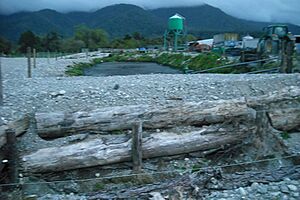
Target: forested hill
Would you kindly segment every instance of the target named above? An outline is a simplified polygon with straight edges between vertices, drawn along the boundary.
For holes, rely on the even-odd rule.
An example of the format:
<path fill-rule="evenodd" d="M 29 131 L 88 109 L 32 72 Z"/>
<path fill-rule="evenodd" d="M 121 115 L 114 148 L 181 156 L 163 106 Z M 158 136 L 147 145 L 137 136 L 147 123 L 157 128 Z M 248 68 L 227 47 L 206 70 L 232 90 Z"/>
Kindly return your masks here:
<path fill-rule="evenodd" d="M 130 34 L 134 32 L 138 32 L 145 36 L 161 36 L 166 28 L 167 19 L 175 13 L 179 13 L 186 17 L 186 23 L 190 32 L 198 36 L 207 36 L 219 32 L 229 31 L 248 32 L 258 32 L 269 23 L 254 22 L 236 18 L 229 15 L 217 8 L 207 5 L 191 7 L 163 8 L 152 10 L 146 10 L 138 6 L 127 4 L 119 4 L 103 8 L 94 12 L 82 12 L 60 13 L 56 11 L 47 9 L 35 12 L 22 12 L 9 15 L 0 15 L 0 35 L 8 39 L 16 41 L 22 32 L 30 30 L 39 35 L 43 35 L 51 31 L 55 31 L 64 36 L 70 36 L 73 32 L 76 25 L 84 24 L 92 28 L 100 28 L 106 30 L 111 37 L 122 37 L 126 34 Z M 300 26 L 290 25 L 291 32 L 300 33 Z"/>

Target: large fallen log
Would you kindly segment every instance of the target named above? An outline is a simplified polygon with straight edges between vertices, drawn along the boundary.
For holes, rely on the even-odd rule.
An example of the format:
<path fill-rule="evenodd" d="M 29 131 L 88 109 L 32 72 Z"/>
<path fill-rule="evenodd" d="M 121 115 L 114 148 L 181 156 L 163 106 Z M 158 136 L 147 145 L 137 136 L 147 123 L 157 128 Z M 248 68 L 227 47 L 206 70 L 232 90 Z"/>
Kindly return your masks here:
<path fill-rule="evenodd" d="M 299 104 L 299 108 L 290 108 L 274 110 L 268 112 L 268 115 L 271 121 L 272 126 L 277 129 L 283 131 L 300 131 L 300 102 Z"/>
<path fill-rule="evenodd" d="M 123 143 L 111 144 L 105 144 L 102 139 L 96 139 L 86 142 L 81 142 L 76 144 L 60 147 L 56 147 L 41 149 L 31 154 L 23 156 L 22 161 L 22 165 L 25 171 L 32 173 L 41 172 L 61 171 L 109 164 L 122 162 L 131 160 L 131 139 Z M 245 126 L 241 125 L 235 128 L 233 124 L 220 128 L 213 127 L 203 128 L 198 131 L 180 134 L 163 132 L 159 133 L 155 133 L 150 136 L 143 139 L 142 149 L 143 157 L 144 159 L 163 156 L 168 156 L 212 149 L 237 143 L 241 143 L 243 139 L 256 131 L 256 127 L 253 122 L 252 125 Z M 210 131 L 214 128 L 213 132 Z"/>
<path fill-rule="evenodd" d="M 280 91 L 278 91 L 265 95 L 258 97 L 251 97 L 246 99 L 248 106 L 255 109 L 257 111 L 265 111 L 268 115 L 270 119 L 271 124 L 275 129 L 283 131 L 300 131 L 300 87 L 287 87 Z"/>
<path fill-rule="evenodd" d="M 40 137 L 45 138 L 56 138 L 69 135 L 83 131 L 96 132 L 96 133 L 101 132 L 118 130 L 131 129 L 132 125 L 137 121 L 143 121 L 143 128 L 168 128 L 180 125 L 193 125 L 197 126 L 208 125 L 217 123 L 221 123 L 227 120 L 235 120 L 244 121 L 254 117 L 255 111 L 247 106 L 245 101 L 234 100 L 228 101 L 221 100 L 219 101 L 209 101 L 198 103 L 191 103 L 171 104 L 164 106 L 136 105 L 132 106 L 124 106 L 104 108 L 95 110 L 88 112 L 83 112 L 67 113 L 63 112 L 49 113 L 37 113 L 35 117 L 37 125 L 37 130 Z"/>
<path fill-rule="evenodd" d="M 275 129 L 286 130 L 297 129 L 300 125 L 299 115 L 300 107 L 300 87 L 289 87 L 280 91 L 266 95 L 236 100 L 205 101 L 198 103 L 190 102 L 188 103 L 170 104 L 163 106 L 140 105 L 103 108 L 87 112 L 81 112 L 69 113 L 65 112 L 45 113 L 38 113 L 35 115 L 37 126 L 37 130 L 40 137 L 45 138 L 56 138 L 88 131 L 97 133 L 118 130 L 130 129 L 132 125 L 138 120 L 143 122 L 144 128 L 166 128 L 181 125 L 193 125 L 198 126 L 221 123 L 227 120 L 247 120 L 249 116 L 255 114 L 254 109 L 258 111 L 265 109 L 269 109 L 270 118 Z M 293 110 L 288 113 L 284 111 L 288 109 Z"/>
<path fill-rule="evenodd" d="M 265 126 L 258 127 L 256 123 L 257 117 L 257 112 L 261 111 L 272 117 L 267 109 L 277 109 L 282 110 L 288 108 L 298 109 L 300 93 L 299 87 L 284 90 L 280 93 L 249 98 L 240 100 L 214 101 L 208 101 L 200 103 L 189 103 L 173 104 L 155 107 L 146 105 L 138 106 L 126 106 L 100 109 L 89 112 L 36 114 L 36 121 L 38 129 L 40 135 L 47 138 L 58 137 L 83 131 L 91 131 L 95 132 L 119 130 L 122 129 L 130 129 L 137 120 L 142 121 L 144 128 L 166 128 L 181 125 L 192 125 L 202 127 L 199 131 L 181 134 L 169 133 L 157 133 L 143 139 L 143 158 L 151 158 L 161 156 L 167 156 L 214 149 L 223 146 L 237 144 L 241 144 L 243 138 L 255 138 L 257 134 L 256 130 L 262 134 L 266 134 L 266 131 L 262 130 Z M 101 139 L 96 139 L 86 142 L 82 142 L 67 146 L 41 149 L 28 155 L 23 156 L 22 166 L 26 170 L 34 173 L 39 172 L 60 171 L 116 163 L 130 160 L 131 140 L 112 144 L 107 144 Z M 297 117 L 289 117 L 289 123 L 291 128 L 297 126 L 298 121 Z M 278 118 L 267 119 L 268 123 L 272 121 L 271 125 L 285 116 L 281 116 Z M 209 127 L 215 127 L 214 131 L 209 133 L 203 125 L 210 125 Z M 299 115 L 297 111 L 288 114 L 293 114 Z"/>

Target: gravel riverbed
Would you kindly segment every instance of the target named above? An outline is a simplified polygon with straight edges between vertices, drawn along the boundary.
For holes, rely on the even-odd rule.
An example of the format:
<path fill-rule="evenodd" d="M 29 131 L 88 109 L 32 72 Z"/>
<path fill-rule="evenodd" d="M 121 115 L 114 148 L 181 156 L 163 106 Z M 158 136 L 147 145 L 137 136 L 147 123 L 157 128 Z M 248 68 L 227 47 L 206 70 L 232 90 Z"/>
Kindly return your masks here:
<path fill-rule="evenodd" d="M 241 187 L 233 190 L 229 190 L 221 192 L 214 192 L 206 198 L 212 200 L 228 200 L 226 199 L 235 200 L 239 200 L 243 199 L 250 200 L 278 200 L 276 199 L 285 200 L 295 200 L 300 199 L 299 190 L 300 185 L 299 181 L 291 180 L 287 178 L 280 182 L 274 182 L 267 184 L 252 183 L 252 185 L 248 187 Z"/>
<path fill-rule="evenodd" d="M 227 190 L 220 192 L 221 191 L 214 192 L 210 195 L 203 199 L 208 200 L 296 200 L 300 199 L 300 194 L 299 196 L 300 188 L 300 182 L 292 179 L 287 178 L 280 182 L 274 182 L 267 184 L 256 183 L 252 183 L 250 187 L 240 187 L 236 189 L 232 190 Z M 37 199 L 40 200 L 54 200 L 52 199 L 61 200 L 88 200 L 89 198 L 85 196 L 79 196 L 72 194 L 67 195 L 47 195 Z M 155 193 L 151 199 L 152 200 L 162 200 L 165 198 L 158 193 Z M 190 198 L 191 200 L 194 198 Z"/>
<path fill-rule="evenodd" d="M 27 62 L 25 58 L 2 58 L 2 66 L 4 98 L 4 105 L 0 109 L 1 117 L 7 120 L 15 119 L 28 112 L 35 112 L 70 111 L 85 110 L 108 106 L 114 106 L 144 104 L 163 104 L 175 101 L 194 101 L 209 100 L 228 99 L 259 95 L 278 90 L 284 87 L 300 85 L 300 74 L 287 74 L 237 75 L 226 75 L 206 74 L 192 75 L 178 74 L 168 75 L 164 74 L 146 75 L 117 76 L 99 77 L 66 77 L 64 73 L 66 66 L 76 62 L 86 62 L 86 59 L 51 59 L 49 65 L 46 59 L 38 59 L 36 68 L 32 70 L 32 78 L 26 78 L 27 72 Z"/>
<path fill-rule="evenodd" d="M 1 58 L 2 73 L 3 81 L 4 105 L 0 107 L 0 113 L 1 121 L 7 122 L 17 118 L 29 112 L 77 111 L 94 109 L 100 107 L 145 104 L 164 104 L 176 101 L 182 101 L 186 102 L 193 101 L 227 99 L 255 96 L 273 92 L 289 86 L 300 86 L 300 74 L 270 74 L 252 75 L 242 74 L 238 75 L 230 74 L 226 75 L 216 74 L 198 74 L 193 75 L 177 74 L 169 75 L 163 74 L 96 77 L 66 77 L 64 73 L 67 67 L 75 62 L 87 62 L 88 60 L 84 58 L 72 59 L 51 59 L 49 64 L 46 59 L 38 59 L 36 68 L 32 69 L 32 78 L 27 78 L 27 62 L 26 58 Z M 207 199 L 300 199 L 299 194 L 300 185 L 298 181 L 288 179 L 278 183 L 260 184 L 255 184 L 250 187 L 240 188 L 233 190 L 221 191 L 212 193 Z M 59 196 L 51 195 L 49 199 L 86 199 L 86 197 L 78 197 L 72 195 L 66 196 Z M 48 199 L 48 195 L 46 196 L 40 199 Z"/>

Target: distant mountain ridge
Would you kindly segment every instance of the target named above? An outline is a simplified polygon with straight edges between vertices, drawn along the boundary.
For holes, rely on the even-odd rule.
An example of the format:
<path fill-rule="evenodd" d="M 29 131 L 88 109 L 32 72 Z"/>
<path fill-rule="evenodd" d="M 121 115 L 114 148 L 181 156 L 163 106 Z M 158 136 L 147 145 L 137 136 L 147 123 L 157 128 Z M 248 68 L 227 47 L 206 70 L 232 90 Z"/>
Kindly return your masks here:
<path fill-rule="evenodd" d="M 206 37 L 219 32 L 226 32 L 231 31 L 243 33 L 250 32 L 259 32 L 265 26 L 271 23 L 254 22 L 236 18 L 229 15 L 217 8 L 207 5 L 188 7 L 162 8 L 151 10 L 146 10 L 138 6 L 127 4 L 117 4 L 100 9 L 94 12 L 80 12 L 60 13 L 54 10 L 47 9 L 35 12 L 22 12 L 9 15 L 0 15 L 0 35 L 10 40 L 17 41 L 21 33 L 25 31 L 30 30 L 39 35 L 43 35 L 51 31 L 55 31 L 64 36 L 71 36 L 76 25 L 84 24 L 92 28 L 101 28 L 107 31 L 113 37 L 122 37 L 126 34 L 130 34 L 134 32 L 139 32 L 146 36 L 162 36 L 167 25 L 168 18 L 174 14 L 179 13 L 186 17 L 186 22 L 189 32 L 201 36 Z M 300 33 L 300 26 L 288 24 L 292 32 Z"/>

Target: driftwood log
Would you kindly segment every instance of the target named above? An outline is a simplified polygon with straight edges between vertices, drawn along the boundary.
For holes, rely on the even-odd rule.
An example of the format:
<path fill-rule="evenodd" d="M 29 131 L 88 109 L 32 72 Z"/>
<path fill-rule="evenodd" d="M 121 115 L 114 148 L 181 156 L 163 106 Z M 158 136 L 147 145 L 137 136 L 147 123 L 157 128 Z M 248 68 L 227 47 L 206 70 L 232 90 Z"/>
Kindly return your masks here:
<path fill-rule="evenodd" d="M 208 101 L 199 103 L 190 103 L 172 104 L 156 107 L 147 105 L 133 106 L 125 106 L 100 109 L 88 112 L 62 113 L 40 113 L 35 115 L 39 135 L 45 138 L 54 138 L 79 133 L 82 131 L 101 132 L 126 129 L 131 129 L 133 124 L 137 121 L 143 121 L 143 128 L 165 128 L 174 127 L 180 125 L 191 125 L 199 127 L 197 131 L 181 134 L 169 133 L 165 132 L 152 134 L 150 137 L 143 138 L 142 151 L 143 149 L 143 158 L 151 158 L 161 156 L 167 156 L 207 150 L 218 148 L 222 146 L 237 144 L 242 144 L 244 139 L 249 137 L 254 138 L 258 129 L 257 118 L 259 112 L 263 112 L 268 115 L 269 122 L 273 127 L 278 129 L 283 128 L 290 130 L 299 127 L 298 109 L 299 109 L 300 87 L 292 87 L 277 93 L 256 97 L 233 100 Z M 66 146 L 58 147 L 44 148 L 22 157 L 22 165 L 25 171 L 29 171 L 33 173 L 56 171 L 60 171 L 116 163 L 131 160 L 131 140 L 126 141 L 113 144 L 107 144 L 101 139 L 95 139 Z M 286 118 L 286 113 L 283 111 L 289 108 L 295 111 L 289 113 L 288 121 L 283 126 L 280 121 Z M 274 112 L 282 112 L 275 117 Z M 263 134 L 267 131 L 261 130 L 259 134 Z"/>
<path fill-rule="evenodd" d="M 35 117 L 37 125 L 37 130 L 40 137 L 45 138 L 56 138 L 79 133 L 82 131 L 97 132 L 95 133 L 118 130 L 131 129 L 133 124 L 138 120 L 143 122 L 143 128 L 168 128 L 180 125 L 189 125 L 200 126 L 221 123 L 227 120 L 237 120 L 244 121 L 254 117 L 255 111 L 247 106 L 246 102 L 237 100 L 227 101 L 222 100 L 218 101 L 211 101 L 195 103 L 170 104 L 166 106 L 154 106 L 144 105 L 124 106 L 104 108 L 95 110 L 88 112 L 84 112 L 66 113 L 62 112 L 50 113 L 37 113 Z"/>
<path fill-rule="evenodd" d="M 281 131 L 300 131 L 300 87 L 287 87 L 280 91 L 278 91 L 265 95 L 257 97 L 253 97 L 245 99 L 249 107 L 253 108 L 258 111 L 265 110 L 265 111 L 270 119 L 270 122 L 273 127 L 274 128 Z"/>
<path fill-rule="evenodd" d="M 31 154 L 24 156 L 22 160 L 24 169 L 31 172 L 39 172 L 60 171 L 116 163 L 131 160 L 131 139 L 124 143 L 112 144 L 106 145 L 102 139 L 96 139 L 86 142 L 81 142 L 76 144 L 60 147 L 56 147 L 41 149 Z M 189 133 L 179 134 L 167 132 L 155 133 L 149 137 L 143 138 L 142 151 L 144 159 L 162 156 L 167 156 L 212 149 L 236 143 L 241 143 L 242 140 L 250 134 L 253 134 L 256 130 L 255 124 L 253 122 L 252 125 L 246 126 L 239 126 L 239 131 L 232 131 L 238 129 L 232 125 L 225 126 L 219 129 L 211 127 L 201 129 L 201 130 Z M 208 130 L 210 129 L 215 129 L 212 131 Z"/>
<path fill-rule="evenodd" d="M 198 126 L 221 123 L 227 120 L 245 120 L 251 115 L 255 114 L 254 110 L 259 111 L 266 108 L 270 118 L 275 129 L 289 131 L 295 129 L 300 129 L 300 87 L 290 87 L 279 92 L 262 96 L 233 100 L 206 101 L 198 103 L 191 103 L 171 104 L 164 106 L 136 105 L 132 106 L 124 106 L 104 108 L 86 112 L 81 112 L 69 113 L 65 112 L 45 113 L 37 113 L 35 117 L 37 125 L 37 130 L 40 137 L 45 138 L 56 138 L 79 133 L 82 131 L 97 132 L 95 133 L 118 130 L 131 129 L 133 124 L 138 120 L 143 121 L 143 128 L 166 128 L 181 125 L 191 125 Z"/>
<path fill-rule="evenodd" d="M 269 112 L 268 113 L 269 118 L 271 119 L 272 125 L 275 128 L 282 131 L 300 131 L 300 105 L 299 108 L 290 108 L 275 110 L 275 109 Z"/>

